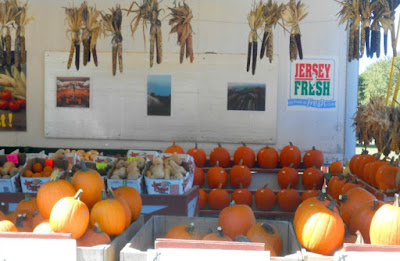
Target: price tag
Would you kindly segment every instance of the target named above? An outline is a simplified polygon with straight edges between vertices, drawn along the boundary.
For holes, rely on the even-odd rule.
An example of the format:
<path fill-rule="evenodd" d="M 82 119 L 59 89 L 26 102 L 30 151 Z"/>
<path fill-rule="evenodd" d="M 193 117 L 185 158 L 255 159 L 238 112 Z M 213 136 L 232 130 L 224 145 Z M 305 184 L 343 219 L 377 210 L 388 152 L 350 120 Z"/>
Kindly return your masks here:
<path fill-rule="evenodd" d="M 137 160 L 137 157 L 128 157 L 128 161 L 133 161 Z"/>
<path fill-rule="evenodd" d="M 96 168 L 99 169 L 105 169 L 106 168 L 108 164 L 106 163 L 96 163 Z"/>
<path fill-rule="evenodd" d="M 18 154 L 8 154 L 6 155 L 7 161 L 12 162 L 16 164 L 17 164 L 19 163 L 18 158 Z"/>
<path fill-rule="evenodd" d="M 49 166 L 49 167 L 53 168 L 54 162 L 54 160 L 52 159 L 45 159 L 45 166 Z"/>

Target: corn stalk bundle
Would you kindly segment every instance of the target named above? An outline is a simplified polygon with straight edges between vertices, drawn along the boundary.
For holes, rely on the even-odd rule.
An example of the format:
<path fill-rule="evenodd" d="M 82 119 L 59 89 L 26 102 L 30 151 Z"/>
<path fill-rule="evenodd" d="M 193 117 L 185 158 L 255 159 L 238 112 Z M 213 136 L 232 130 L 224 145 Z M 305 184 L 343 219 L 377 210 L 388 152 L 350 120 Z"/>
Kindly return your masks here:
<path fill-rule="evenodd" d="M 19 13 L 13 1 L 9 0 L 3 0 L 0 4 L 0 21 L 2 25 L 1 32 L 0 58 L 0 64 L 5 66 L 5 64 L 10 66 L 12 62 L 12 57 L 11 44 L 12 40 L 11 33 L 11 27 L 14 27 L 15 20 Z"/>
<path fill-rule="evenodd" d="M 269 58 L 270 64 L 273 59 L 273 28 L 275 28 L 281 18 L 281 13 L 285 7 L 284 3 L 279 5 L 271 0 L 270 0 L 264 5 L 263 9 L 265 20 L 264 33 L 262 41 L 261 49 L 260 54 L 260 59 L 264 58 L 264 54 Z"/>
<path fill-rule="evenodd" d="M 18 68 L 21 68 L 21 64 L 25 64 L 26 62 L 26 57 L 25 34 L 25 27 L 32 19 L 33 21 L 33 17 L 27 15 L 27 2 L 24 4 L 20 4 L 17 0 L 13 0 L 13 4 L 15 9 L 17 10 L 17 14 L 15 18 L 15 23 L 17 28 L 14 49 L 14 64 L 17 64 Z"/>
<path fill-rule="evenodd" d="M 301 41 L 301 34 L 299 24 L 308 14 L 306 11 L 305 5 L 301 3 L 301 0 L 296 3 L 296 0 L 291 0 L 285 7 L 282 13 L 282 19 L 285 23 L 284 24 L 291 27 L 290 36 L 289 48 L 290 56 L 290 60 L 293 61 L 297 59 L 297 53 L 298 51 L 299 58 L 303 60 L 303 53 Z"/>
<path fill-rule="evenodd" d="M 190 62 L 192 63 L 194 59 L 193 46 L 192 30 L 191 21 L 193 19 L 193 15 L 191 9 L 184 1 L 182 6 L 179 2 L 179 5 L 172 8 L 169 8 L 171 12 L 172 17 L 169 21 L 169 23 L 172 27 L 170 34 L 177 33 L 177 44 L 180 45 L 180 63 L 182 64 L 184 59 L 185 53 L 186 48 L 186 58 L 190 57 Z"/>
<path fill-rule="evenodd" d="M 124 72 L 123 71 L 122 47 L 122 42 L 123 40 L 121 32 L 122 16 L 122 10 L 118 4 L 115 8 L 111 8 L 109 14 L 105 14 L 101 13 L 104 30 L 112 35 L 112 73 L 115 77 L 117 68 L 117 60 L 118 64 L 120 73 Z"/>
<path fill-rule="evenodd" d="M 69 8 L 65 7 L 66 19 L 68 23 L 69 28 L 67 31 L 67 36 L 69 33 L 71 41 L 71 45 L 68 63 L 66 68 L 70 69 L 71 66 L 74 53 L 75 51 L 75 65 L 77 70 L 79 70 L 80 60 L 80 46 L 81 40 L 80 33 L 81 35 L 82 17 L 82 10 L 83 12 L 82 6 L 78 8 L 79 7 L 73 7 L 73 6 Z"/>
<path fill-rule="evenodd" d="M 101 12 L 94 7 L 88 6 L 86 1 L 82 3 L 82 41 L 84 50 L 83 51 L 83 64 L 85 67 L 89 61 L 90 63 L 91 56 L 93 56 L 93 61 L 96 67 L 97 65 L 98 67 L 97 51 L 96 47 L 98 38 L 100 37 L 103 32 L 103 28 L 99 19 Z"/>

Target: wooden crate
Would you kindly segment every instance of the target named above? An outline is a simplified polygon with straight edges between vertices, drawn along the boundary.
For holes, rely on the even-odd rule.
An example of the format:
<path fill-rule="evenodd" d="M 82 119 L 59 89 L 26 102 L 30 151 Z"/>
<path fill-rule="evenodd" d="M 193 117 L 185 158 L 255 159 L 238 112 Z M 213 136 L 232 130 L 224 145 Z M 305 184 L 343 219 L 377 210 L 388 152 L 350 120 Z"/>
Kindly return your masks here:
<path fill-rule="evenodd" d="M 146 261 L 154 258 L 149 255 L 155 253 L 150 249 L 154 249 L 155 239 L 164 237 L 169 229 L 174 226 L 180 224 L 187 224 L 194 222 L 197 230 L 200 234 L 207 233 L 210 228 L 216 228 L 218 224 L 218 218 L 205 218 L 201 217 L 195 218 L 168 216 L 153 216 L 137 233 L 127 245 L 122 250 L 120 254 L 120 260 L 123 261 L 133 260 L 138 261 Z M 299 261 L 303 259 L 300 246 L 295 235 L 292 225 L 288 222 L 284 221 L 265 221 L 275 226 L 282 237 L 283 241 L 283 252 L 281 257 L 271 257 L 271 260 L 295 260 Z"/>

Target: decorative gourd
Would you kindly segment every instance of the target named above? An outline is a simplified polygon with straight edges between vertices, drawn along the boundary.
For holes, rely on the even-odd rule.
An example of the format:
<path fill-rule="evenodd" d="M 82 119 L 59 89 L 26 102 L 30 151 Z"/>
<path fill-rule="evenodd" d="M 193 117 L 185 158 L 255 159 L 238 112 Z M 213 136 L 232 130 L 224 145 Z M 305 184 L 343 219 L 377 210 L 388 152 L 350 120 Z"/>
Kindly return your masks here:
<path fill-rule="evenodd" d="M 221 227 L 219 226 L 216 233 L 212 233 L 206 234 L 203 238 L 202 236 L 202 240 L 221 241 L 232 241 L 232 240 L 229 236 L 225 235 Z"/>
<path fill-rule="evenodd" d="M 220 188 L 225 188 L 228 182 L 228 176 L 227 172 L 223 168 L 219 166 L 219 163 L 218 160 L 215 166 L 210 168 L 208 171 L 206 176 L 207 182 L 210 188 L 216 188 L 221 184 L 222 187 Z"/>
<path fill-rule="evenodd" d="M 222 147 L 220 143 L 218 143 L 218 147 L 215 148 L 211 151 L 210 156 L 210 162 L 211 166 L 216 166 L 217 162 L 219 163 L 219 166 L 224 168 L 229 166 L 230 162 L 230 154 L 228 150 L 226 148 Z"/>
<path fill-rule="evenodd" d="M 182 147 L 178 145 L 176 145 L 175 141 L 172 142 L 174 143 L 170 146 L 166 148 L 165 153 L 173 154 L 175 153 L 179 154 L 183 154 L 185 153 Z"/>
<path fill-rule="evenodd" d="M 18 229 L 11 221 L 7 220 L 3 220 L 1 221 L 0 222 L 0 232 L 18 232 Z"/>
<path fill-rule="evenodd" d="M 301 162 L 301 153 L 298 147 L 294 146 L 290 141 L 288 146 L 287 144 L 281 151 L 280 156 L 280 163 L 282 167 L 286 167 L 290 165 L 291 164 L 293 164 L 293 166 L 291 167 L 295 168 L 299 167 Z"/>
<path fill-rule="evenodd" d="M 202 167 L 206 164 L 207 158 L 206 154 L 204 150 L 200 148 L 198 148 L 198 145 L 196 141 L 195 143 L 195 147 L 188 150 L 187 153 L 188 154 L 192 156 L 194 158 L 195 164 L 198 167 Z"/>
<path fill-rule="evenodd" d="M 241 165 L 240 163 L 242 160 L 242 164 L 248 167 L 253 167 L 255 162 L 255 154 L 253 150 L 249 147 L 247 147 L 245 143 L 242 143 L 242 146 L 238 147 L 235 151 L 234 154 L 234 164 L 237 165 Z"/>
<path fill-rule="evenodd" d="M 217 188 L 210 191 L 207 200 L 208 204 L 211 209 L 215 209 L 219 210 L 223 209 L 228 206 L 229 206 L 230 199 L 229 194 L 225 189 Z"/>
<path fill-rule="evenodd" d="M 236 189 L 241 187 L 245 188 L 249 187 L 251 183 L 252 177 L 250 169 L 245 165 L 242 164 L 242 160 L 240 160 L 239 164 L 235 165 L 231 168 L 229 177 L 230 179 L 231 186 Z"/>
<path fill-rule="evenodd" d="M 297 209 L 295 216 L 298 216 L 294 222 L 294 226 L 299 243 L 308 250 L 312 252 L 324 255 L 329 255 L 339 247 L 342 245 L 345 233 L 345 226 L 340 216 L 332 210 L 336 204 L 336 200 L 333 200 L 327 207 L 322 204 L 315 204 L 302 208 Z"/>
<path fill-rule="evenodd" d="M 257 159 L 258 165 L 262 168 L 275 168 L 278 166 L 279 162 L 279 156 L 278 152 L 274 148 L 267 146 L 260 149 L 257 154 Z"/>
<path fill-rule="evenodd" d="M 362 204 L 366 202 L 375 200 L 377 198 L 376 197 L 366 190 L 360 187 L 357 187 L 350 189 L 346 194 L 338 196 L 341 203 L 339 207 L 341 214 L 343 220 L 345 224 L 349 224 L 352 215 Z"/>
<path fill-rule="evenodd" d="M 245 235 L 252 225 L 253 226 L 256 222 L 256 220 L 253 211 L 249 206 L 245 205 L 236 205 L 234 201 L 232 201 L 231 205 L 225 208 L 220 212 L 218 220 L 218 224 L 223 230 L 225 234 L 231 238 L 235 238 L 239 235 Z"/>
<path fill-rule="evenodd" d="M 318 190 L 312 189 L 308 190 L 307 190 L 303 192 L 301 198 L 302 202 L 310 198 L 318 197 L 319 193 Z"/>
<path fill-rule="evenodd" d="M 207 194 L 203 189 L 199 189 L 199 208 L 201 209 L 205 208 L 205 207 L 207 203 Z"/>
<path fill-rule="evenodd" d="M 17 206 L 16 209 L 17 212 L 21 213 L 25 213 L 34 214 L 32 213 L 38 210 L 36 200 L 36 198 L 32 198 L 29 193 L 25 193 L 25 199 L 20 201 Z"/>
<path fill-rule="evenodd" d="M 393 205 L 387 204 L 380 207 L 376 212 L 372 219 L 370 227 L 370 238 L 371 244 L 378 245 L 400 245 L 400 230 L 398 229 L 400 226 L 400 218 L 399 195 L 395 193 L 395 199 Z"/>
<path fill-rule="evenodd" d="M 312 149 L 306 152 L 303 157 L 303 164 L 304 168 L 316 167 L 319 168 L 323 165 L 324 161 L 324 157 L 322 151 L 318 150 L 313 146 Z"/>
<path fill-rule="evenodd" d="M 97 222 L 96 224 L 95 222 L 93 230 L 92 228 L 88 228 L 82 237 L 77 240 L 77 246 L 81 246 L 90 247 L 103 244 L 107 244 L 111 243 L 111 241 L 110 237 L 106 233 L 102 231 L 100 226 Z"/>
<path fill-rule="evenodd" d="M 194 171 L 194 174 L 193 185 L 203 186 L 204 182 L 204 173 L 203 169 L 196 167 Z"/>
<path fill-rule="evenodd" d="M 68 182 L 66 180 L 58 179 L 59 171 L 57 168 L 51 175 L 49 181 L 48 181 L 40 187 L 37 194 L 36 199 L 37 206 L 41 215 L 47 220 L 50 216 L 51 210 L 58 200 L 65 197 L 73 197 L 76 192 L 75 188 Z"/>
<path fill-rule="evenodd" d="M 250 208 L 252 205 L 253 200 L 252 195 L 252 193 L 248 190 L 245 188 L 241 188 L 234 190 L 234 192 L 232 194 L 232 200 L 235 201 L 236 204 L 244 204 L 249 206 Z"/>
<path fill-rule="evenodd" d="M 65 197 L 61 199 L 56 203 L 51 211 L 49 222 L 51 227 L 54 232 L 68 233 L 72 233 L 72 238 L 77 239 L 83 235 L 87 228 L 89 224 L 89 210 L 85 203 L 80 200 L 83 191 L 80 188 L 74 197 Z"/>
<path fill-rule="evenodd" d="M 139 219 L 142 208 L 142 199 L 140 193 L 135 189 L 131 187 L 124 186 L 124 187 L 117 188 L 114 192 L 115 196 L 124 198 L 128 205 L 131 211 L 132 216 L 132 220 L 134 220 Z"/>
<path fill-rule="evenodd" d="M 45 234 L 54 233 L 54 231 L 52 229 L 48 220 L 42 222 L 36 226 L 35 227 L 33 231 L 33 233 L 38 234 Z"/>
<path fill-rule="evenodd" d="M 200 240 L 200 236 L 196 230 L 195 229 L 194 223 L 192 223 L 188 226 L 189 225 L 177 225 L 173 227 L 170 229 L 165 237 L 165 238 L 178 239 L 196 240 Z"/>
<path fill-rule="evenodd" d="M 329 169 L 329 173 L 334 174 L 339 174 L 343 173 L 344 166 L 342 162 L 340 161 L 336 161 L 332 162 Z"/>
<path fill-rule="evenodd" d="M 352 235 L 353 234 L 358 230 L 360 231 L 366 243 L 370 243 L 370 228 L 372 219 L 377 210 L 381 207 L 384 203 L 376 199 L 373 201 L 366 202 L 360 206 L 357 210 L 355 210 L 350 220 L 349 226 L 349 231 Z"/>
<path fill-rule="evenodd" d="M 389 164 L 389 162 L 387 161 L 382 160 L 378 160 L 373 162 L 367 163 L 364 167 L 364 180 L 368 183 L 375 187 L 378 187 L 378 185 L 376 182 L 376 175 L 378 170 L 381 166 Z"/>
<path fill-rule="evenodd" d="M 320 169 L 312 167 L 309 167 L 303 172 L 302 179 L 303 186 L 307 189 L 311 189 L 314 187 L 318 189 L 320 189 L 322 186 L 324 181 L 324 177 L 322 172 Z"/>
<path fill-rule="evenodd" d="M 256 242 L 260 242 L 262 243 L 267 242 L 274 248 L 276 255 L 277 256 L 281 255 L 283 247 L 283 241 L 280 235 L 275 227 L 269 224 L 262 222 L 261 222 L 252 226 L 246 234 L 246 237 L 250 239 L 251 241 Z"/>
<path fill-rule="evenodd" d="M 276 196 L 273 190 L 269 188 L 267 188 L 268 184 L 267 184 L 261 188 L 257 189 L 256 193 L 255 194 L 255 202 L 258 209 L 263 210 L 270 210 L 274 208 L 276 203 Z"/>
<path fill-rule="evenodd" d="M 279 170 L 277 180 L 278 180 L 278 184 L 281 189 L 287 188 L 289 184 L 290 184 L 292 188 L 296 188 L 298 184 L 299 180 L 299 176 L 298 171 L 294 168 L 290 167 L 292 166 L 292 164 L 287 167 L 284 167 Z"/>
<path fill-rule="evenodd" d="M 82 189 L 85 193 L 82 194 L 81 200 L 86 204 L 89 209 L 93 207 L 95 203 L 101 200 L 101 191 L 105 189 L 104 181 L 100 174 L 95 170 L 87 168 L 85 163 L 82 160 L 80 163 L 82 169 L 76 171 L 72 178 L 71 183 L 76 190 Z"/>
<path fill-rule="evenodd" d="M 290 184 L 289 184 L 287 189 L 284 189 L 278 192 L 277 197 L 278 206 L 279 206 L 281 210 L 286 211 L 295 211 L 297 207 L 301 204 L 301 198 L 299 194 L 296 190 L 290 188 Z"/>
<path fill-rule="evenodd" d="M 397 184 L 396 180 L 398 179 L 397 176 L 399 171 L 399 167 L 395 166 L 392 159 L 391 163 L 386 165 L 381 166 L 377 171 L 375 178 L 377 184 L 379 189 L 385 190 L 396 189 L 400 189 L 400 184 Z"/>
<path fill-rule="evenodd" d="M 119 201 L 123 207 L 124 208 L 125 218 L 125 228 L 127 228 L 130 224 L 132 220 L 132 214 L 129 206 L 126 200 L 121 196 L 116 196 L 111 188 L 108 189 L 110 196 L 110 198 Z"/>

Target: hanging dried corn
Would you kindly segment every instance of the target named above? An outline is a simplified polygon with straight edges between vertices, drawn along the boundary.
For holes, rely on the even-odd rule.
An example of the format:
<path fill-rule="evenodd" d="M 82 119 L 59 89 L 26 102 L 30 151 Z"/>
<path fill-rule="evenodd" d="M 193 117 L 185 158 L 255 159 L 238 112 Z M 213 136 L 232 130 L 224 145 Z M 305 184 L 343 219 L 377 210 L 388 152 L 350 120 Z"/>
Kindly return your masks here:
<path fill-rule="evenodd" d="M 336 1 L 341 4 L 342 8 L 338 13 L 339 19 L 339 24 L 346 23 L 346 30 L 349 30 L 348 51 L 348 61 L 350 62 L 360 56 L 359 37 L 360 23 L 362 19 L 360 13 L 360 0 L 345 0 L 343 1 Z"/>
<path fill-rule="evenodd" d="M 170 19 L 169 23 L 172 27 L 170 33 L 177 33 L 177 42 L 180 47 L 180 63 L 184 63 L 183 62 L 185 55 L 185 48 L 186 50 L 186 58 L 190 58 L 191 64 L 194 60 L 193 45 L 193 40 L 192 35 L 193 33 L 191 25 L 191 20 L 193 19 L 193 15 L 191 10 L 189 6 L 184 2 L 181 6 L 180 2 L 176 7 L 170 8 L 172 18 Z"/>
<path fill-rule="evenodd" d="M 373 11 L 374 15 L 374 18 L 371 26 L 372 30 L 376 30 L 376 34 L 375 32 L 376 38 L 374 39 L 370 38 L 375 41 L 375 49 L 377 57 L 381 56 L 380 55 L 381 47 L 380 42 L 381 44 L 381 28 L 383 29 L 384 37 L 384 50 L 387 54 L 387 50 L 388 46 L 387 47 L 388 42 L 387 38 L 389 29 L 390 29 L 391 25 L 390 13 L 391 13 L 388 2 L 384 1 L 384 2 L 377 1 L 377 3 Z"/>
<path fill-rule="evenodd" d="M 68 63 L 67 66 L 68 70 L 71 66 L 73 57 L 75 51 L 75 65 L 77 70 L 79 70 L 80 60 L 80 44 L 81 40 L 80 38 L 82 22 L 82 13 L 83 11 L 82 6 L 79 8 L 75 7 L 71 6 L 73 7 L 67 8 L 65 6 L 66 20 L 68 21 L 69 29 L 67 30 L 67 34 L 69 34 L 71 39 L 71 45 Z"/>
<path fill-rule="evenodd" d="M 86 0 L 82 5 L 82 26 L 83 24 L 82 31 L 82 39 L 84 51 L 83 54 L 83 63 L 86 67 L 86 65 L 90 60 L 91 56 L 93 57 L 93 61 L 96 67 L 98 65 L 97 52 L 96 47 L 97 43 L 97 39 L 100 37 L 103 32 L 103 28 L 101 25 L 99 18 L 101 12 L 94 7 L 88 6 Z"/>
<path fill-rule="evenodd" d="M 111 33 L 112 37 L 112 73 L 115 77 L 117 69 L 117 62 L 118 64 L 120 73 L 123 72 L 122 41 L 123 40 L 121 32 L 122 16 L 122 11 L 119 5 L 114 8 L 110 8 L 110 14 L 101 14 L 104 27 L 104 31 Z"/>
<path fill-rule="evenodd" d="M 11 43 L 12 42 L 11 35 L 11 28 L 13 25 L 16 17 L 18 16 L 19 12 L 14 3 L 14 1 L 8 0 L 3 0 L 0 4 L 0 21 L 2 25 L 1 33 L 2 45 L 0 58 L 1 66 L 6 64 L 10 66 L 12 62 L 12 58 Z"/>
<path fill-rule="evenodd" d="M 27 2 L 24 4 L 20 5 L 18 1 L 14 0 L 13 3 L 14 7 L 17 11 L 17 14 L 15 18 L 15 23 L 17 27 L 15 42 L 14 47 L 14 64 L 17 64 L 18 68 L 21 69 L 21 64 L 25 64 L 26 63 L 26 59 L 25 36 L 25 26 L 34 18 L 31 16 L 27 16 Z"/>
<path fill-rule="evenodd" d="M 289 46 L 290 50 L 290 60 L 293 61 L 297 59 L 297 53 L 298 51 L 299 58 L 303 60 L 303 50 L 301 40 L 301 34 L 299 24 L 307 15 L 306 9 L 305 5 L 301 3 L 301 0 L 296 3 L 296 0 L 291 0 L 285 7 L 282 13 L 282 19 L 285 23 L 284 24 L 291 27 L 290 42 Z"/>
<path fill-rule="evenodd" d="M 395 16 L 396 12 L 395 11 L 400 4 L 400 0 L 386 0 L 388 4 L 389 8 L 389 12 L 388 19 L 391 20 L 390 26 L 389 30 L 391 34 L 392 46 L 393 52 L 393 56 L 396 57 L 397 55 L 396 37 L 395 24 Z"/>
<path fill-rule="evenodd" d="M 360 14 L 362 19 L 361 22 L 361 44 L 360 51 L 361 57 L 363 56 L 364 52 L 365 49 L 367 57 L 370 57 L 370 29 L 371 21 L 373 16 L 372 12 L 377 4 L 379 3 L 375 1 L 371 3 L 370 0 L 361 0 L 360 5 L 359 3 L 360 9 Z"/>

